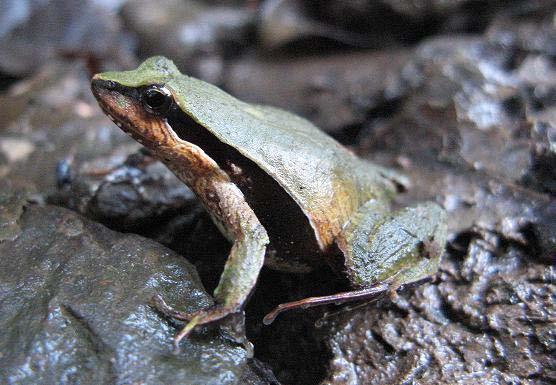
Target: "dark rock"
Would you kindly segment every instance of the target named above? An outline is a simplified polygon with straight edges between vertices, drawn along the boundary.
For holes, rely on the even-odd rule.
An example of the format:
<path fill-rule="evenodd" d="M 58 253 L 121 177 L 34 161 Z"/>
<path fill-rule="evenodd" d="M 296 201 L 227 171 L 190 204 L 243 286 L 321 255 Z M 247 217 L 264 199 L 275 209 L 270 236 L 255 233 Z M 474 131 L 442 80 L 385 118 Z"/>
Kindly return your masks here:
<path fill-rule="evenodd" d="M 39 69 L 45 62 L 64 56 L 70 56 L 101 59 L 105 62 L 118 63 L 122 66 L 131 65 L 134 61 L 131 52 L 131 41 L 121 28 L 121 23 L 111 8 L 100 6 L 98 2 L 86 0 L 55 0 L 45 1 L 23 0 L 4 0 L 0 6 L 0 48 L 4 54 L 0 56 L 0 68 L 3 72 L 14 75 L 27 75 Z"/>
<path fill-rule="evenodd" d="M 190 212 L 197 205 L 190 190 L 162 165 L 152 159 L 144 161 L 142 156 L 134 155 L 140 146 L 120 131 L 100 110 L 88 91 L 89 80 L 82 65 L 53 64 L 44 68 L 34 77 L 27 81 L 18 83 L 4 95 L 0 96 L 1 116 L 13 114 L 4 121 L 4 128 L 0 134 L 0 175 L 10 180 L 13 186 L 32 184 L 38 193 L 49 202 L 71 208 L 114 229 L 148 234 L 157 238 L 168 232 L 163 227 L 177 215 Z"/>
<path fill-rule="evenodd" d="M 350 30 L 349 27 L 320 18 L 317 12 L 311 9 L 310 2 L 291 0 L 270 0 L 262 3 L 260 8 L 257 34 L 261 45 L 264 50 L 271 52 L 284 51 L 294 53 L 314 53 L 316 49 L 327 45 L 332 46 L 336 43 L 353 47 L 382 47 L 389 43 L 396 42 L 387 33 L 376 35 Z M 328 3 L 317 3 L 316 9 L 326 8 Z M 335 1 L 330 3 L 340 4 Z"/>
<path fill-rule="evenodd" d="M 485 1 L 463 0 L 448 1 L 434 0 L 405 1 L 401 0 L 362 1 L 358 0 L 338 1 L 320 1 L 270 0 L 262 3 L 258 29 L 259 39 L 263 49 L 273 52 L 278 50 L 298 55 L 319 53 L 324 48 L 330 50 L 340 47 L 377 48 L 405 46 L 437 33 L 474 32 L 483 32 L 493 19 L 508 17 L 508 13 L 535 9 L 539 14 L 545 9 L 550 10 L 551 1 L 514 2 L 511 6 L 503 7 L 498 0 Z"/>
<path fill-rule="evenodd" d="M 511 56 L 510 52 L 485 42 L 480 38 L 447 38 L 438 38 L 422 44 L 416 51 L 415 58 L 404 70 L 406 78 L 414 83 L 417 93 L 406 105 L 403 114 L 409 116 L 414 115 L 413 119 L 421 125 L 434 114 L 447 121 L 442 128 L 430 128 L 438 132 L 437 139 L 444 136 L 449 148 L 440 148 L 443 144 L 439 142 L 435 147 L 437 152 L 444 151 L 451 160 L 473 169 L 496 174 L 505 179 L 516 181 L 522 177 L 530 165 L 530 143 L 526 135 L 528 129 L 521 118 L 509 106 L 509 101 L 519 97 L 519 86 L 514 75 L 505 67 Z M 481 143 L 490 143 L 482 147 Z M 410 150 L 416 152 L 420 149 Z"/>
<path fill-rule="evenodd" d="M 553 12 L 556 12 L 556 4 L 552 1 L 548 0 L 536 0 L 532 1 L 517 2 L 515 6 L 504 9 L 493 21 L 486 31 L 486 36 L 489 41 L 496 43 L 508 49 L 512 49 L 518 52 L 540 53 L 548 55 L 552 57 L 556 55 L 556 29 L 552 21 Z"/>
<path fill-rule="evenodd" d="M 390 158 L 396 153 L 404 157 L 421 161 L 426 153 L 428 162 L 451 164 L 461 169 L 475 170 L 493 176 L 510 184 L 520 184 L 524 187 L 535 187 L 534 180 L 538 190 L 550 192 L 554 183 L 551 171 L 553 163 L 552 128 L 554 124 L 554 106 L 551 81 L 544 81 L 553 77 L 551 66 L 546 64 L 547 56 L 528 55 L 517 68 L 511 67 L 514 51 L 489 42 L 479 37 L 468 38 L 438 38 L 424 43 L 417 49 L 415 57 L 404 70 L 404 78 L 413 83 L 413 90 L 407 92 L 407 98 L 392 118 L 369 122 L 367 129 L 363 134 L 364 148 L 373 149 L 373 154 L 388 153 Z M 420 133 L 419 140 L 415 140 L 415 131 Z"/>
<path fill-rule="evenodd" d="M 16 84 L 0 97 L 0 177 L 10 180 L 12 186 L 28 186 L 37 192 L 37 198 L 73 209 L 114 229 L 122 231 L 133 231 L 160 239 L 169 237 L 167 226 L 184 228 L 191 225 L 189 213 L 198 206 L 190 190 L 162 165 L 152 159 L 145 162 L 142 156 L 136 155 L 139 145 L 122 132 L 103 114 L 89 91 L 89 79 L 83 64 L 73 63 L 52 63 L 46 66 L 33 77 Z"/>
<path fill-rule="evenodd" d="M 535 142 L 532 152 L 532 163 L 529 171 L 525 178 L 524 182 L 537 186 L 537 189 L 543 191 L 556 195 L 556 124 L 547 124 L 543 122 L 535 122 L 533 128 L 533 138 Z"/>
<path fill-rule="evenodd" d="M 22 213 L 24 204 L 27 202 L 27 194 L 23 188 L 20 192 L 12 193 L 7 193 L 12 184 L 3 179 L 0 183 L 0 192 L 5 192 L 0 195 L 0 242 L 14 240 L 17 238 L 21 230 L 18 220 Z"/>
<path fill-rule="evenodd" d="M 134 235 L 121 235 L 65 209 L 49 206 L 26 205 L 21 211 L 21 199 L 10 198 L 10 193 L 2 192 L 3 211 L 14 214 L 2 216 L 3 224 L 17 222 L 19 230 L 15 236 L 2 237 L 0 252 L 3 267 L 0 272 L 2 313 L 0 322 L 4 331 L 0 340 L 2 355 L 2 383 L 67 383 L 96 384 L 100 383 L 199 384 L 233 384 L 238 382 L 246 364 L 247 351 L 221 337 L 216 328 L 201 329 L 183 343 L 180 354 L 172 354 L 172 342 L 175 326 L 149 306 L 149 299 L 158 292 L 176 306 L 191 311 L 210 305 L 212 301 L 203 289 L 193 267 L 182 258 L 156 243 Z"/>
<path fill-rule="evenodd" d="M 269 367 L 260 361 L 256 359 L 250 360 L 246 369 L 243 374 L 241 379 L 240 384 L 245 385 L 280 385 L 280 382 L 276 378 Z"/>
<path fill-rule="evenodd" d="M 401 68 L 407 63 L 408 54 L 404 50 L 388 52 L 344 54 L 280 61 L 246 60 L 235 62 L 231 67 L 224 87 L 234 95 L 243 100 L 272 105 L 293 111 L 309 119 L 325 130 L 336 132 L 347 127 L 361 125 L 373 111 L 380 109 L 383 105 L 391 103 L 402 96 L 406 89 L 400 78 Z M 282 75 L 288 73 L 287 78 Z"/>
<path fill-rule="evenodd" d="M 381 384 L 404 381 L 409 383 L 466 384 L 481 381 L 496 384 L 518 383 L 547 384 L 555 380 L 556 367 L 550 356 L 554 348 L 554 300 L 556 293 L 554 270 L 534 260 L 527 250 L 500 235 L 487 230 L 477 229 L 475 233 L 463 235 L 453 243 L 458 250 L 451 250 L 443 264 L 437 283 L 424 285 L 382 306 L 371 306 L 341 314 L 323 321 L 330 328 L 327 341 L 333 354 L 328 378 L 322 384 L 351 384 L 364 380 L 366 384 Z"/>
<path fill-rule="evenodd" d="M 58 163 L 65 159 L 70 163 L 78 163 L 112 154 L 119 148 L 120 158 L 125 159 L 128 153 L 136 150 L 140 146 L 114 127 L 112 122 L 99 111 L 96 103 L 89 90 L 89 77 L 84 66 L 76 61 L 64 63 L 52 62 L 46 65 L 34 76 L 13 86 L 5 93 L 0 95 L 0 177 L 10 179 L 14 185 L 31 183 L 40 194 L 46 197 L 57 191 L 56 171 Z M 127 143 L 129 148 L 119 147 Z"/>
<path fill-rule="evenodd" d="M 189 212 L 198 206 L 192 192 L 165 167 L 159 162 L 149 157 L 145 158 L 138 154 L 132 154 L 124 161 L 120 153 L 110 157 L 103 157 L 73 166 L 73 175 L 50 200 L 71 208 L 114 229 L 145 234 L 147 229 L 159 231 L 172 216 Z M 137 162 L 133 158 L 140 158 Z"/>
<path fill-rule="evenodd" d="M 518 86 L 520 92 L 509 105 L 514 112 L 525 118 L 530 128 L 529 137 L 532 142 L 530 167 L 526 172 L 523 179 L 524 184 L 553 195 L 556 191 L 556 176 L 553 171 L 556 167 L 556 148 L 554 144 L 556 140 L 556 69 L 554 65 L 554 57 L 556 57 L 556 28 L 551 17 L 556 11 L 556 4 L 549 2 L 533 2 L 505 18 L 499 17 L 488 30 L 486 36 L 488 41 L 502 47 L 513 55 L 510 65 L 514 72 Z"/>

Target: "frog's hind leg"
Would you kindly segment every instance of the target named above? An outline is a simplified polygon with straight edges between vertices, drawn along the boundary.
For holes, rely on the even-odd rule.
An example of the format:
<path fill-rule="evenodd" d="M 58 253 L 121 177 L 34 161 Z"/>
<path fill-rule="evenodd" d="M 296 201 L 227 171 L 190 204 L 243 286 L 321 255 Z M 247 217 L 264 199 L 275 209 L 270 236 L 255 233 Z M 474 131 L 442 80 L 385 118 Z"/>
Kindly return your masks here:
<path fill-rule="evenodd" d="M 296 301 L 280 304 L 273 310 L 264 317 L 263 322 L 266 325 L 271 324 L 280 313 L 298 308 L 305 309 L 311 307 L 329 304 L 334 304 L 338 305 L 349 302 L 362 300 L 373 301 L 380 299 L 391 290 L 391 283 L 386 282 L 382 282 L 367 288 L 353 291 L 337 293 L 332 295 L 316 297 L 311 297 Z"/>
<path fill-rule="evenodd" d="M 338 246 L 345 256 L 345 270 L 352 285 L 362 289 L 326 296 L 309 298 L 280 305 L 264 318 L 264 323 L 269 325 L 282 311 L 334 303 L 338 304 L 361 300 L 375 300 L 387 294 L 394 295 L 400 286 L 424 280 L 437 271 L 446 238 L 445 211 L 436 204 L 428 203 L 406 208 L 391 214 L 380 201 L 369 201 L 354 215 L 346 226 L 342 235 L 337 241 Z"/>
<path fill-rule="evenodd" d="M 345 269 L 348 279 L 354 287 L 365 287 L 394 278 L 401 285 L 419 281 L 431 276 L 437 272 L 441 256 L 444 250 L 447 236 L 446 213 L 440 206 L 432 202 L 428 202 L 405 208 L 395 212 L 388 212 L 380 202 L 369 201 L 352 217 L 337 241 L 338 246 L 345 256 Z"/>

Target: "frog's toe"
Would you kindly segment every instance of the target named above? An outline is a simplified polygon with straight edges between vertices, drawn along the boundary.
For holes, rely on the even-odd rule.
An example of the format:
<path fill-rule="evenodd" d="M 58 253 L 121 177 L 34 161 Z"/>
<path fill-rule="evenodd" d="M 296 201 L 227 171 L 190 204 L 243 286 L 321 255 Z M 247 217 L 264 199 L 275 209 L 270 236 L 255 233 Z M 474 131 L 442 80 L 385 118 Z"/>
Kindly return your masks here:
<path fill-rule="evenodd" d="M 187 337 L 195 327 L 196 326 L 200 324 L 198 317 L 193 317 L 190 322 L 188 322 L 184 328 L 182 328 L 180 332 L 174 336 L 173 343 L 174 348 L 174 352 L 177 353 L 179 352 L 179 344 L 183 338 Z"/>
<path fill-rule="evenodd" d="M 219 320 L 231 314 L 229 310 L 219 306 L 214 306 L 207 309 L 200 310 L 192 313 L 180 313 L 180 315 L 190 320 L 185 326 L 174 338 L 173 344 L 174 346 L 174 351 L 179 352 L 179 344 L 181 340 L 188 336 L 193 330 L 196 326 L 211 323 Z"/>
<path fill-rule="evenodd" d="M 153 306 L 161 313 L 167 317 L 182 321 L 187 321 L 187 323 L 174 338 L 174 350 L 179 352 L 179 343 L 192 332 L 196 326 L 210 323 L 221 319 L 231 314 L 231 310 L 221 306 L 216 305 L 209 308 L 200 310 L 193 312 L 182 312 L 175 309 L 166 303 L 160 295 L 157 294 L 152 297 Z"/>

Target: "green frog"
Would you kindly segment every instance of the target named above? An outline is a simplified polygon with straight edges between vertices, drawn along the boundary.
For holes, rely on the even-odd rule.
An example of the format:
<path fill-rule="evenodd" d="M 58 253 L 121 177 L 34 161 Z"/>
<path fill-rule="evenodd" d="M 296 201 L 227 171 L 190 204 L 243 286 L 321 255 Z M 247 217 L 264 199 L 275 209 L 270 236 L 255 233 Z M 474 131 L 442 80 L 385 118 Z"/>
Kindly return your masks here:
<path fill-rule="evenodd" d="M 263 319 L 267 325 L 282 311 L 325 304 L 371 299 L 383 293 L 393 293 L 402 285 L 423 280 L 437 272 L 447 235 L 445 210 L 430 201 L 392 212 L 390 202 L 400 186 L 407 182 L 401 174 L 359 158 L 307 120 L 278 108 L 242 102 L 217 87 L 181 73 L 171 60 L 163 57 L 151 57 L 133 71 L 107 72 L 95 75 L 92 80 L 92 90 L 102 109 L 120 128 L 146 147 L 195 193 L 219 229 L 233 245 L 214 293 L 215 305 L 188 314 L 171 308 L 157 295 L 155 299 L 158 307 L 165 313 L 188 323 L 174 338 L 175 346 L 198 325 L 211 323 L 242 311 L 263 266 L 290 272 L 307 272 L 327 264 L 347 277 L 354 290 L 282 304 Z"/>

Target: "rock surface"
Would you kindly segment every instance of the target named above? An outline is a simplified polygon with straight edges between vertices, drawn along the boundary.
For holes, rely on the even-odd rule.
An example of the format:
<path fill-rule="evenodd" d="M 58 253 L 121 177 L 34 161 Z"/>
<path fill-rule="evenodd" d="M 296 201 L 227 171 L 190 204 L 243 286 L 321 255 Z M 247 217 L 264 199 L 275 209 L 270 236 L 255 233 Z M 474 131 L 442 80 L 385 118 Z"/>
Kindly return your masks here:
<path fill-rule="evenodd" d="M 121 22 L 112 10 L 117 6 L 109 1 L 99 2 L 87 0 L 51 0 L 47 1 L 25 0 L 4 0 L 0 5 L 0 47 L 4 53 L 0 58 L 0 71 L 17 76 L 27 75 L 39 70 L 44 63 L 65 56 L 102 58 L 106 62 L 118 63 L 122 65 L 131 65 L 133 61 L 130 36 L 122 29 Z"/>
<path fill-rule="evenodd" d="M 354 384 L 363 381 L 370 384 L 402 383 L 471 384 L 481 382 L 492 384 L 547 384 L 556 381 L 556 366 L 552 357 L 556 341 L 556 292 L 554 264 L 556 259 L 556 201 L 551 188 L 554 163 L 551 131 L 554 126 L 554 102 L 545 90 L 553 80 L 538 81 L 530 67 L 544 68 L 548 80 L 552 70 L 542 64 L 550 50 L 550 44 L 539 57 L 539 45 L 523 44 L 524 40 L 537 38 L 521 33 L 520 61 L 514 62 L 516 46 L 502 46 L 490 37 L 435 38 L 421 44 L 404 70 L 404 77 L 413 83 L 393 116 L 370 123 L 361 135 L 364 141 L 361 152 L 387 163 L 401 165 L 414 182 L 399 204 L 422 199 L 437 199 L 448 211 L 452 238 L 436 281 L 405 292 L 394 300 L 339 313 L 321 321 L 321 337 L 332 353 L 328 375 L 323 384 Z M 543 102 L 534 103 L 532 95 L 538 95 Z M 512 31 L 524 31 L 518 24 Z"/>
<path fill-rule="evenodd" d="M 555 272 L 534 257 L 527 248 L 490 231 L 476 229 L 475 233 L 462 235 L 454 243 L 435 283 L 421 286 L 410 293 L 405 293 L 392 302 L 347 312 L 323 322 L 327 331 L 327 343 L 333 355 L 329 374 L 323 384 L 355 384 L 365 378 L 367 384 L 382 384 L 402 381 L 422 383 L 469 384 L 480 382 L 492 384 L 547 384 L 554 380 L 556 372 L 551 354 L 554 350 L 556 338 L 554 300 L 556 296 Z"/>
<path fill-rule="evenodd" d="M 310 120 L 324 130 L 336 133 L 346 128 L 363 124 L 372 113 L 395 101 L 406 92 L 401 77 L 401 70 L 408 60 L 409 53 L 404 50 L 390 51 L 392 52 L 341 54 L 320 57 L 307 57 L 277 61 L 245 60 L 239 60 L 230 67 L 224 85 L 231 93 L 242 99 L 250 102 L 268 104 L 292 111 Z M 281 76 L 285 71 L 291 75 L 285 78 Z"/>
<path fill-rule="evenodd" d="M 26 204 L 24 196 L 12 196 L 2 193 L 3 209 L 14 213 L 2 217 L 2 229 L 6 222 L 17 223 L 18 230 L 2 236 L 0 251 L 3 267 L 0 271 L 2 313 L 0 322 L 3 332 L 0 338 L 2 368 L 1 383 L 69 383 L 92 384 L 106 383 L 193 384 L 237 384 L 249 357 L 244 349 L 224 339 L 214 330 L 204 330 L 185 341 L 179 354 L 173 354 L 171 343 L 176 328 L 149 306 L 149 299 L 158 292 L 172 304 L 191 311 L 210 305 L 211 300 L 204 290 L 192 266 L 179 256 L 159 244 L 135 235 L 122 235 L 88 220 L 69 210 L 57 207 Z"/>

